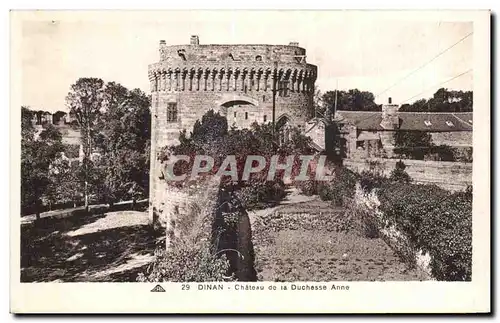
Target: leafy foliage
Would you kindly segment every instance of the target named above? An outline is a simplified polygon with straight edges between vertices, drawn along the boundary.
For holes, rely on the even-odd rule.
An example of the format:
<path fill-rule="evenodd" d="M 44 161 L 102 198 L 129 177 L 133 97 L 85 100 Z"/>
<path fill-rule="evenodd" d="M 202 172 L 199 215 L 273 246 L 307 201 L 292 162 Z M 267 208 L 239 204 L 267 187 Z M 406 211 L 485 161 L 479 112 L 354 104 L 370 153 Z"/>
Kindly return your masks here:
<path fill-rule="evenodd" d="M 432 143 L 432 138 L 429 132 L 422 131 L 395 131 L 393 135 L 394 139 L 395 146 L 394 153 L 402 155 L 406 158 L 423 160 L 425 156 L 431 151 Z"/>
<path fill-rule="evenodd" d="M 229 269 L 229 263 L 224 255 L 218 255 L 206 245 L 201 246 L 193 244 L 182 244 L 166 251 L 157 252 L 155 261 L 152 265 L 150 272 L 146 274 L 140 273 L 137 279 L 140 282 L 160 282 L 164 281 L 181 282 L 199 282 L 222 281 L 228 281 L 232 280 L 232 276 L 226 277 L 225 275 Z"/>
<path fill-rule="evenodd" d="M 392 183 L 383 186 L 379 192 L 379 196 L 381 204 L 381 209 L 389 220 L 411 240 L 415 246 L 431 254 L 432 260 L 431 264 L 433 276 L 440 280 L 470 280 L 472 271 L 472 195 L 467 193 L 450 193 L 436 186 L 401 183 Z"/>
<path fill-rule="evenodd" d="M 285 187 L 283 183 L 283 171 L 277 171 L 274 181 L 267 181 L 268 170 L 270 166 L 271 156 L 279 155 L 281 164 L 286 156 L 311 153 L 310 143 L 311 139 L 301 134 L 299 130 L 294 128 L 290 129 L 288 140 L 279 145 L 275 142 L 271 124 L 253 124 L 250 129 L 228 129 L 226 118 L 210 110 L 196 123 L 190 136 L 183 131 L 180 135 L 180 144 L 173 147 L 165 147 L 159 159 L 168 159 L 169 154 L 176 155 L 186 155 L 191 157 L 190 162 L 179 162 L 175 164 L 174 171 L 175 175 L 187 174 L 192 168 L 195 155 L 207 155 L 214 158 L 214 167 L 206 175 L 212 175 L 218 172 L 227 156 L 234 155 L 236 160 L 237 185 L 232 187 L 237 190 L 240 198 L 248 208 L 263 206 L 281 199 L 285 196 Z M 263 156 L 265 163 L 264 169 L 257 173 L 252 173 L 248 179 L 243 179 L 244 166 L 249 155 Z M 292 175 L 298 174 L 300 165 L 299 160 L 295 159 Z M 222 176 L 223 185 L 235 180 L 229 176 Z M 177 185 L 184 185 L 184 182 L 173 182 Z"/>
<path fill-rule="evenodd" d="M 54 174 L 53 164 L 61 155 L 63 148 L 61 135 L 55 127 L 50 126 L 43 130 L 36 136 L 35 130 L 32 126 L 31 121 L 31 113 L 27 110 L 29 109 L 22 107 L 21 156 L 21 207 L 24 209 L 33 209 L 38 217 L 42 207 L 43 199 L 50 199 L 52 194 L 49 188 L 54 180 L 53 174 Z"/>
<path fill-rule="evenodd" d="M 324 106 L 331 111 L 333 111 L 335 104 L 335 95 L 337 96 L 337 110 L 356 111 L 381 111 L 381 106 L 374 102 L 375 98 L 374 94 L 368 91 L 361 91 L 357 89 L 351 89 L 347 91 L 339 91 L 335 94 L 336 91 L 328 91 L 323 94 L 322 99 Z"/>
<path fill-rule="evenodd" d="M 455 91 L 444 88 L 439 88 L 434 94 L 432 98 L 428 99 L 420 99 L 411 104 L 403 104 L 398 111 L 407 112 L 472 112 L 473 98 L 473 91 Z"/>
<path fill-rule="evenodd" d="M 389 179 L 395 181 L 400 182 L 407 183 L 411 182 L 411 178 L 407 172 L 405 171 L 406 167 L 406 165 L 400 159 L 396 164 L 394 169 L 392 170 Z"/>
<path fill-rule="evenodd" d="M 146 196 L 149 188 L 149 172 L 150 122 L 150 100 L 143 92 L 137 89 L 130 91 L 118 84 L 112 82 L 107 84 L 104 91 L 105 101 L 105 108 L 99 123 L 96 127 L 98 132 L 95 139 L 97 148 L 102 154 L 100 169 L 102 186 L 99 192 L 101 198 L 111 203 L 121 200 L 136 199 Z"/>
<path fill-rule="evenodd" d="M 323 201 L 332 201 L 333 206 L 345 206 L 354 195 L 355 191 L 355 187 L 359 177 L 357 174 L 344 167 L 337 167 L 334 172 L 335 178 L 330 182 L 314 181 L 316 182 L 298 187 L 304 192 L 304 189 L 310 189 L 313 194 L 318 194 Z"/>

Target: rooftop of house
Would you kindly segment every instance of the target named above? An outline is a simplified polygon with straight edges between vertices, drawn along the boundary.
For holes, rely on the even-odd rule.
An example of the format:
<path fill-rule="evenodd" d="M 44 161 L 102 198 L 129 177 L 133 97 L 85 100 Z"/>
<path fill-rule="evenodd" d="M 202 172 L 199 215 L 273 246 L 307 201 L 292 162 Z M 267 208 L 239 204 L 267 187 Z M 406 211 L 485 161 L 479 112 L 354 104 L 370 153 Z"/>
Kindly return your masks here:
<path fill-rule="evenodd" d="M 399 119 L 399 130 L 416 131 L 442 132 L 461 131 L 472 131 L 473 127 L 473 112 L 447 113 L 408 112 L 396 112 Z M 360 130 L 377 130 L 381 131 L 386 130 L 381 126 L 382 118 L 382 111 L 369 112 L 361 111 L 337 111 L 337 114 L 346 121 L 355 125 Z"/>

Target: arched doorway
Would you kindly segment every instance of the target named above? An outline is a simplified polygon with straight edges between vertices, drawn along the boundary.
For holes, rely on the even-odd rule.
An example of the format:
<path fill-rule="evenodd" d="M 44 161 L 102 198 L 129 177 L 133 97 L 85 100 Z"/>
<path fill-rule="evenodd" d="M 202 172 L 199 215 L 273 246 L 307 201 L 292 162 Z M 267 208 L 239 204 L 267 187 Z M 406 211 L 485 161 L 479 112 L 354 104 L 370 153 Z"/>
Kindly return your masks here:
<path fill-rule="evenodd" d="M 246 100 L 240 99 L 235 99 L 233 100 L 227 101 L 221 104 L 221 110 L 225 112 L 229 127 L 243 128 L 247 128 L 254 122 L 259 122 L 259 113 L 258 106 L 251 102 Z"/>
<path fill-rule="evenodd" d="M 290 123 L 290 118 L 286 115 L 281 115 L 277 120 L 275 126 L 275 130 L 277 135 L 278 141 L 280 145 L 287 142 L 291 137 L 291 129 L 292 127 Z"/>

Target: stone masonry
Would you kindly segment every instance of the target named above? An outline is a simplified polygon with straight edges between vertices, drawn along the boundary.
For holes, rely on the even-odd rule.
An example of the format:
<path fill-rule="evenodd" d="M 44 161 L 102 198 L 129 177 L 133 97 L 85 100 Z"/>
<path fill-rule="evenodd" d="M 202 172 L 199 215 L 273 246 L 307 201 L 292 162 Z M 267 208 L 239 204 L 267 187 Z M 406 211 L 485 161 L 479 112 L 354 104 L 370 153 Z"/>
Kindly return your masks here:
<path fill-rule="evenodd" d="M 211 109 L 227 117 L 229 126 L 241 128 L 248 127 L 252 122 L 264 123 L 272 121 L 273 91 L 275 95 L 275 120 L 277 124 L 286 124 L 304 127 L 306 123 L 313 115 L 313 101 L 314 87 L 317 76 L 317 66 L 306 63 L 306 50 L 293 43 L 286 45 L 218 45 L 200 45 L 198 36 L 192 36 L 189 45 L 168 45 L 161 39 L 159 46 L 160 61 L 149 66 L 149 77 L 152 96 L 152 117 L 150 187 L 150 213 L 155 206 L 161 169 L 157 159 L 158 153 L 162 147 L 177 143 L 179 132 L 186 129 L 189 134 L 195 122 Z"/>

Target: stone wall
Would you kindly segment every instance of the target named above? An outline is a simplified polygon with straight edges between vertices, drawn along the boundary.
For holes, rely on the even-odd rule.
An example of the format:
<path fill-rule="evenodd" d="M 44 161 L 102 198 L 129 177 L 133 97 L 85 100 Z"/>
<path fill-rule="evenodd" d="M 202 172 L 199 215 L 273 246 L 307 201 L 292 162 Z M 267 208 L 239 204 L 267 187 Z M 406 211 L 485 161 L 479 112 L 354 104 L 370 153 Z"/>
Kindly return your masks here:
<path fill-rule="evenodd" d="M 467 185 L 472 185 L 472 163 L 446 162 L 436 161 L 402 160 L 406 166 L 406 172 L 410 175 L 414 182 L 424 184 L 435 184 L 445 189 L 454 191 L 466 189 Z M 348 159 L 344 161 L 344 165 L 355 172 L 370 171 L 370 166 L 367 160 L 354 160 Z M 368 159 L 378 162 L 380 169 L 388 177 L 394 168 L 399 159 Z"/>
<path fill-rule="evenodd" d="M 453 147 L 472 147 L 473 139 L 473 135 L 472 131 L 456 131 L 452 132 L 437 132 L 431 133 L 432 140 L 433 144 L 438 145 L 447 145 Z"/>
<path fill-rule="evenodd" d="M 154 211 L 150 213 L 150 220 L 154 226 L 160 226 L 166 228 L 166 247 L 169 248 L 171 241 L 175 238 L 179 238 L 198 234 L 202 234 L 209 236 L 211 221 L 208 225 L 208 232 L 203 233 L 201 230 L 206 230 L 206 224 L 203 223 L 203 217 L 212 213 L 216 205 L 218 199 L 219 189 L 217 181 L 212 181 L 202 182 L 186 187 L 178 188 L 162 180 L 156 182 L 156 194 L 152 208 Z"/>

